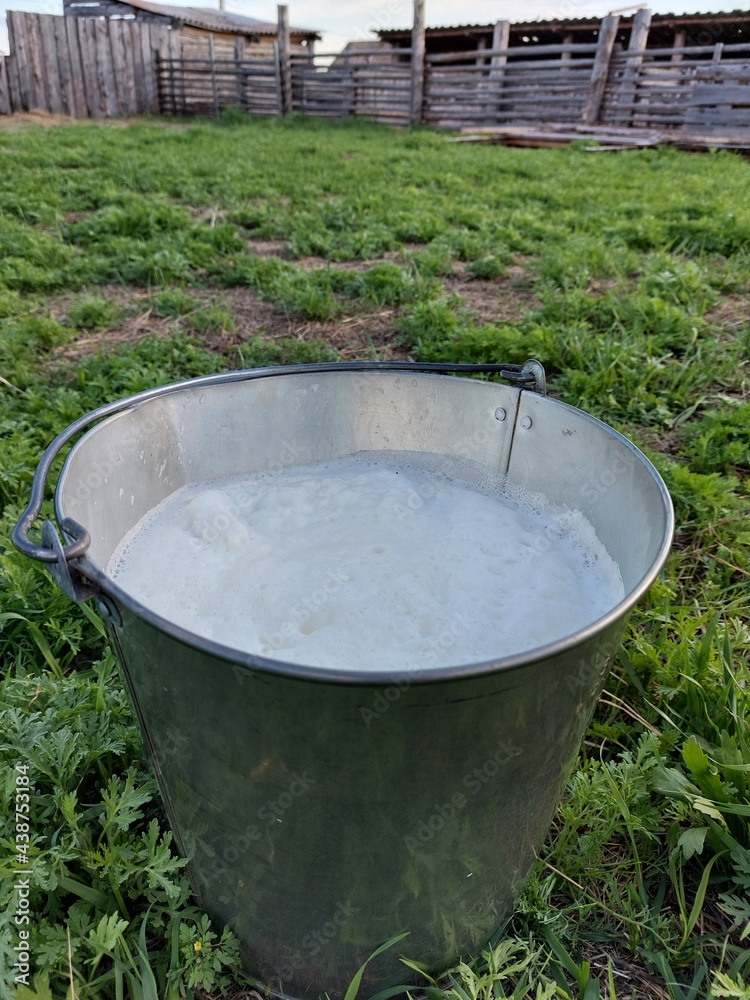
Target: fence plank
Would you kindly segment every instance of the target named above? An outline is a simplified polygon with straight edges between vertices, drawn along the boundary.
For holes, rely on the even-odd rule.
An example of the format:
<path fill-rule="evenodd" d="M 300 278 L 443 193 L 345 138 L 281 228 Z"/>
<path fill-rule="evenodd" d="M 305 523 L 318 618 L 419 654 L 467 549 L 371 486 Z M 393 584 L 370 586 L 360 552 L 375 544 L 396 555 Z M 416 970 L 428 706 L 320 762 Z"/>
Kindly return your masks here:
<path fill-rule="evenodd" d="M 627 122 L 635 101 L 636 91 L 636 81 L 643 61 L 642 57 L 635 56 L 627 61 L 619 86 L 619 104 L 624 110 L 622 121 Z M 629 52 L 638 52 L 646 49 L 652 16 L 652 12 L 646 8 L 640 8 L 634 16 L 628 48 Z"/>
<path fill-rule="evenodd" d="M 138 113 L 145 114 L 154 114 L 155 86 L 155 75 L 151 53 L 151 24 L 134 22 L 132 26 L 134 33 L 134 38 L 139 50 L 139 55 L 136 66 L 140 71 L 138 88 L 140 104 Z"/>
<path fill-rule="evenodd" d="M 128 45 L 129 71 L 132 75 L 132 114 L 141 114 L 145 112 L 144 80 L 143 61 L 140 40 L 141 24 L 134 20 L 124 22 L 130 37 Z"/>
<path fill-rule="evenodd" d="M 82 19 L 71 17 L 63 17 L 62 20 L 68 49 L 73 97 L 74 116 L 81 119 L 90 117 L 87 101 L 85 85 L 85 79 L 81 55 L 77 25 Z"/>
<path fill-rule="evenodd" d="M 504 76 L 509 76 L 521 73 L 531 73 L 537 71 L 549 71 L 557 74 L 564 70 L 566 75 L 585 69 L 589 70 L 589 77 L 594 65 L 594 59 L 587 58 L 561 64 L 561 60 L 525 60 L 521 63 L 508 62 L 504 71 Z M 429 70 L 429 76 L 466 76 L 475 79 L 488 78 L 487 68 L 467 65 L 448 66 L 442 64 Z"/>
<path fill-rule="evenodd" d="M 109 19 L 102 22 L 108 30 L 108 46 L 110 57 L 109 64 L 115 97 L 115 115 L 122 115 L 126 113 L 126 108 L 128 103 L 129 91 L 127 76 L 125 41 L 123 28 L 126 23 L 120 19 Z"/>
<path fill-rule="evenodd" d="M 97 19 L 93 21 L 95 28 L 97 71 L 103 102 L 101 106 L 105 117 L 116 117 L 118 113 L 118 104 L 112 48 L 110 42 L 109 23 L 107 19 Z"/>
<path fill-rule="evenodd" d="M 77 32 L 85 99 L 89 117 L 97 119 L 103 117 L 102 104 L 102 98 L 97 69 L 95 25 L 95 21 L 88 18 L 70 18 L 70 22 L 74 22 Z"/>
<path fill-rule="evenodd" d="M 170 62 L 180 58 L 182 54 L 182 41 L 180 31 L 168 31 L 168 49 Z M 183 108 L 185 107 L 184 78 L 178 75 L 177 79 L 175 82 L 178 89 L 177 99 Z"/>
<path fill-rule="evenodd" d="M 128 115 L 134 115 L 138 113 L 138 102 L 135 65 L 136 47 L 133 40 L 131 21 L 123 19 L 119 22 L 121 26 L 121 35 L 124 54 L 124 73 L 122 113 Z"/>
<path fill-rule="evenodd" d="M 39 15 L 31 13 L 25 14 L 26 26 L 27 47 L 30 75 L 30 110 L 49 111 L 45 84 L 44 59 L 42 49 L 41 35 L 38 21 Z"/>
<path fill-rule="evenodd" d="M 57 56 L 60 100 L 62 107 L 62 113 L 72 117 L 76 117 L 76 109 L 75 94 L 73 84 L 70 53 L 68 45 L 65 22 L 65 18 L 55 16 L 51 18 L 53 30 L 53 42 Z"/>
<path fill-rule="evenodd" d="M 164 26 L 147 22 L 140 25 L 141 60 L 142 58 L 144 105 L 142 112 L 148 114 L 160 114 L 159 98 L 156 77 L 156 64 L 155 53 L 158 49 L 158 41 L 161 30 Z"/>
<path fill-rule="evenodd" d="M 486 50 L 481 54 L 486 58 L 490 58 L 496 55 L 503 55 L 510 59 L 520 58 L 527 59 L 532 53 L 534 57 L 543 56 L 559 56 L 565 53 L 594 55 L 599 47 L 597 43 L 558 43 L 547 45 L 521 45 L 498 50 Z M 427 62 L 434 65 L 461 62 L 475 59 L 477 54 L 476 49 L 457 52 L 430 54 L 425 58 Z M 401 54 L 403 50 L 397 49 L 397 54 Z"/>
<path fill-rule="evenodd" d="M 18 61 L 23 111 L 30 111 L 34 105 L 34 95 L 33 72 L 30 50 L 30 41 L 28 31 L 28 21 L 26 12 L 8 12 L 8 20 L 12 16 L 14 20 L 16 38 L 14 44 L 18 57 Z"/>
<path fill-rule="evenodd" d="M 22 110 L 20 83 L 18 72 L 16 54 L 12 52 L 7 58 L 7 68 L 9 91 L 9 97 L 12 114 Z"/>
<path fill-rule="evenodd" d="M 62 114 L 64 110 L 62 96 L 62 89 L 60 75 L 58 49 L 56 40 L 54 23 L 57 19 L 54 15 L 40 14 L 38 18 L 38 26 L 40 42 L 40 54 L 43 70 L 46 106 L 49 113 Z"/>
<path fill-rule="evenodd" d="M 153 60 L 154 70 L 156 69 L 158 55 L 158 64 L 168 63 L 171 56 L 171 39 L 172 33 L 168 25 L 156 25 L 157 31 L 152 33 L 152 50 L 154 54 Z M 176 110 L 179 111 L 178 79 L 174 79 L 174 84 L 172 101 L 176 102 Z M 158 94 L 156 99 L 160 101 Z"/>
<path fill-rule="evenodd" d="M 593 70 L 591 77 L 589 93 L 584 106 L 583 115 L 583 121 L 588 124 L 592 124 L 597 121 L 603 98 L 609 70 L 610 61 L 616 38 L 620 18 L 616 15 L 608 15 L 602 20 L 599 32 L 599 37 Z"/>
<path fill-rule="evenodd" d="M 29 90 L 28 75 L 28 67 L 26 57 L 25 37 L 20 26 L 20 15 L 16 12 L 8 11 L 7 18 L 11 63 L 9 67 L 9 78 L 13 108 L 16 112 L 28 110 L 28 94 Z"/>
<path fill-rule="evenodd" d="M 10 92 L 8 70 L 8 56 L 0 56 L 0 115 L 8 115 L 12 113 L 12 108 L 10 96 Z"/>

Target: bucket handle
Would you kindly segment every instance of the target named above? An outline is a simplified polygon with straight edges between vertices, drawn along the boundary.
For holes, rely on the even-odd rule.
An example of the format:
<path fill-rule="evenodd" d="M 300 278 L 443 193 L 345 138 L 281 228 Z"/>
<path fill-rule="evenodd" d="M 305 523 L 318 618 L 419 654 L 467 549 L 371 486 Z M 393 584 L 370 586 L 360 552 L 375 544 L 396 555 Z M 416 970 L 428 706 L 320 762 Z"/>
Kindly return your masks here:
<path fill-rule="evenodd" d="M 125 406 L 111 406 L 101 408 L 84 415 L 55 437 L 45 450 L 34 473 L 29 502 L 11 532 L 11 541 L 18 551 L 32 559 L 46 564 L 57 585 L 75 602 L 81 603 L 99 592 L 73 565 L 73 561 L 85 555 L 91 541 L 89 532 L 72 518 L 60 519 L 59 527 L 65 541 L 64 545 L 54 523 L 50 520 L 45 520 L 41 529 L 42 546 L 29 542 L 28 535 L 40 512 L 45 497 L 47 477 L 54 462 L 62 448 L 78 433 L 99 418 Z"/>
<path fill-rule="evenodd" d="M 18 551 L 32 559 L 46 564 L 56 583 L 73 601 L 80 603 L 100 593 L 84 574 L 76 568 L 74 561 L 85 556 L 91 541 L 89 532 L 71 517 L 58 521 L 64 544 L 54 523 L 47 519 L 42 526 L 42 546 L 29 541 L 28 535 L 37 519 L 44 501 L 47 479 L 51 468 L 61 449 L 80 432 L 99 420 L 126 410 L 153 397 L 164 395 L 188 386 L 202 386 L 282 374 L 302 374 L 308 372 L 358 371 L 379 370 L 448 374 L 455 373 L 472 373 L 495 374 L 519 388 L 546 394 L 546 380 L 544 368 L 538 361 L 531 359 L 522 364 L 460 364 L 378 361 L 336 362 L 274 367 L 235 372 L 227 372 L 148 390 L 122 400 L 118 400 L 83 415 L 58 434 L 45 450 L 34 473 L 29 502 L 11 533 L 11 541 Z"/>

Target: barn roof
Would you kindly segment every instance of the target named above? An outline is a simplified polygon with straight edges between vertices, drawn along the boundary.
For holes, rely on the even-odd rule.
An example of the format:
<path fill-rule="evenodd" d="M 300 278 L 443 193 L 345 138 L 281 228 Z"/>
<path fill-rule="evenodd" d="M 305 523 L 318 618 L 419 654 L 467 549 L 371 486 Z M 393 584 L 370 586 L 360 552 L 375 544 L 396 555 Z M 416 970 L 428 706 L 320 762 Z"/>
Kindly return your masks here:
<path fill-rule="evenodd" d="M 737 9 L 723 12 L 667 13 L 653 15 L 652 24 L 669 26 L 678 25 L 704 24 L 722 22 L 750 21 L 750 11 Z M 598 28 L 602 18 L 589 16 L 576 18 L 541 18 L 526 21 L 520 20 L 510 22 L 515 30 L 532 30 L 545 27 L 554 28 Z M 478 23 L 428 27 L 427 32 L 432 35 L 468 35 L 478 32 L 492 31 L 493 23 Z M 393 40 L 411 35 L 411 27 L 401 29 L 383 29 L 376 32 L 382 40 Z M 633 14 L 627 14 L 620 19 L 626 25 L 632 20 Z"/>
<path fill-rule="evenodd" d="M 277 36 L 277 24 L 244 16 L 231 12 L 214 9 L 155 3 L 150 0 L 121 0 L 126 4 L 140 10 L 173 18 L 192 26 L 204 28 L 210 31 L 237 34 L 253 34 L 271 36 Z M 313 29 L 290 27 L 290 34 L 316 39 L 320 37 L 319 33 Z"/>

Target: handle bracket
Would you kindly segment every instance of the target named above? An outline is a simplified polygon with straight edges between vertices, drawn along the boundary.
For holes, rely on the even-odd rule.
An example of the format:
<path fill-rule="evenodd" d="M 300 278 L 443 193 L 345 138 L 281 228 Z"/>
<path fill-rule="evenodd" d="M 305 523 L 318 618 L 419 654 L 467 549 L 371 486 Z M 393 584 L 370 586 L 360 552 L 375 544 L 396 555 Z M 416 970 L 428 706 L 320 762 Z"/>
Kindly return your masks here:
<path fill-rule="evenodd" d="M 64 519 L 61 523 L 61 529 L 67 534 L 75 535 L 82 532 L 84 537 L 76 539 L 75 545 L 64 548 L 56 527 L 50 519 L 44 522 L 41 529 L 42 551 L 53 555 L 53 559 L 45 559 L 52 577 L 60 588 L 69 598 L 77 603 L 81 603 L 96 595 L 98 591 L 75 567 L 70 560 L 69 552 L 79 544 L 84 543 L 84 551 L 88 546 L 90 539 L 88 532 L 71 519 Z"/>

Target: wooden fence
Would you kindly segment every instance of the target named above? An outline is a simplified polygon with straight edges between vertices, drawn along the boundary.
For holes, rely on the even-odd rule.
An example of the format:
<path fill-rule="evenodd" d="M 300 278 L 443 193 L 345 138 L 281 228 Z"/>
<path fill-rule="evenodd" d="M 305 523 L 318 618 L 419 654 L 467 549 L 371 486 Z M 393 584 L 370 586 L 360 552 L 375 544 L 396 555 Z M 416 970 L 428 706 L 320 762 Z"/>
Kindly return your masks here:
<path fill-rule="evenodd" d="M 601 113 L 602 123 L 682 131 L 709 138 L 733 136 L 740 140 L 750 139 L 750 43 L 674 49 L 653 49 L 615 55 L 612 61 Z M 632 63 L 637 60 L 638 64 L 634 70 Z"/>
<path fill-rule="evenodd" d="M 527 47 L 486 50 L 478 62 L 476 51 L 427 56 L 425 83 L 424 119 L 437 127 L 485 126 L 522 121 L 581 121 L 588 93 L 597 44 L 535 46 L 532 53 Z"/>
<path fill-rule="evenodd" d="M 305 55 L 294 54 L 291 63 L 292 110 L 298 113 L 336 117 L 344 115 L 357 115 L 394 125 L 406 125 L 410 122 L 412 88 L 411 49 L 400 49 L 396 52 L 378 47 L 372 49 L 360 48 L 352 53 Z"/>
<path fill-rule="evenodd" d="M 397 59 L 379 50 L 360 52 L 350 58 L 335 54 L 290 54 L 285 69 L 283 56 L 277 48 L 272 59 L 227 59 L 157 58 L 157 75 L 162 113 L 173 115 L 215 115 L 229 107 L 237 107 L 250 114 L 298 113 L 339 118 L 355 114 L 394 125 L 407 125 L 410 119 L 411 75 L 408 50 L 400 51 Z"/>
<path fill-rule="evenodd" d="M 646 48 L 651 12 L 642 9 L 634 18 L 627 51 L 617 49 L 618 16 L 604 17 L 596 43 L 508 46 L 509 22 L 497 24 L 491 49 L 425 55 L 421 0 L 417 0 L 412 48 L 390 48 L 381 43 L 351 47 L 338 54 L 291 53 L 286 6 L 279 7 L 278 39 L 272 54 L 248 59 L 238 38 L 234 58 L 215 58 L 209 37 L 208 58 L 188 58 L 182 53 L 180 32 L 165 25 L 133 21 L 9 13 L 10 56 L 0 61 L 0 113 L 35 110 L 94 118 L 143 113 L 215 115 L 230 106 L 261 115 L 296 113 L 336 117 L 359 115 L 392 124 L 426 122 L 437 127 L 495 128 L 514 125 L 575 123 L 625 129 L 637 127 L 750 143 L 750 43 L 662 49 Z"/>
<path fill-rule="evenodd" d="M 667 133 L 678 131 L 705 138 L 734 138 L 739 142 L 750 140 L 750 43 L 662 49 L 631 48 L 625 52 L 613 52 L 606 41 L 616 33 L 616 23 L 609 32 L 601 31 L 598 44 L 553 45 L 491 50 L 452 53 L 428 56 L 425 83 L 424 120 L 437 127 L 489 128 L 512 124 L 567 123 L 657 129 Z"/>
<path fill-rule="evenodd" d="M 160 111 L 168 115 L 198 115 L 217 116 L 224 108 L 237 107 L 249 114 L 274 115 L 279 113 L 280 99 L 278 64 L 277 58 L 229 59 L 166 57 L 158 55 L 156 65 Z"/>
<path fill-rule="evenodd" d="M 100 118 L 134 114 L 159 113 L 161 109 L 157 83 L 156 66 L 158 55 L 166 58 L 179 49 L 179 32 L 171 32 L 168 25 L 116 19 L 106 20 L 12 12 L 7 14 L 10 55 L 2 58 L 0 69 L 0 113 L 39 111 L 68 115 L 78 118 Z"/>

